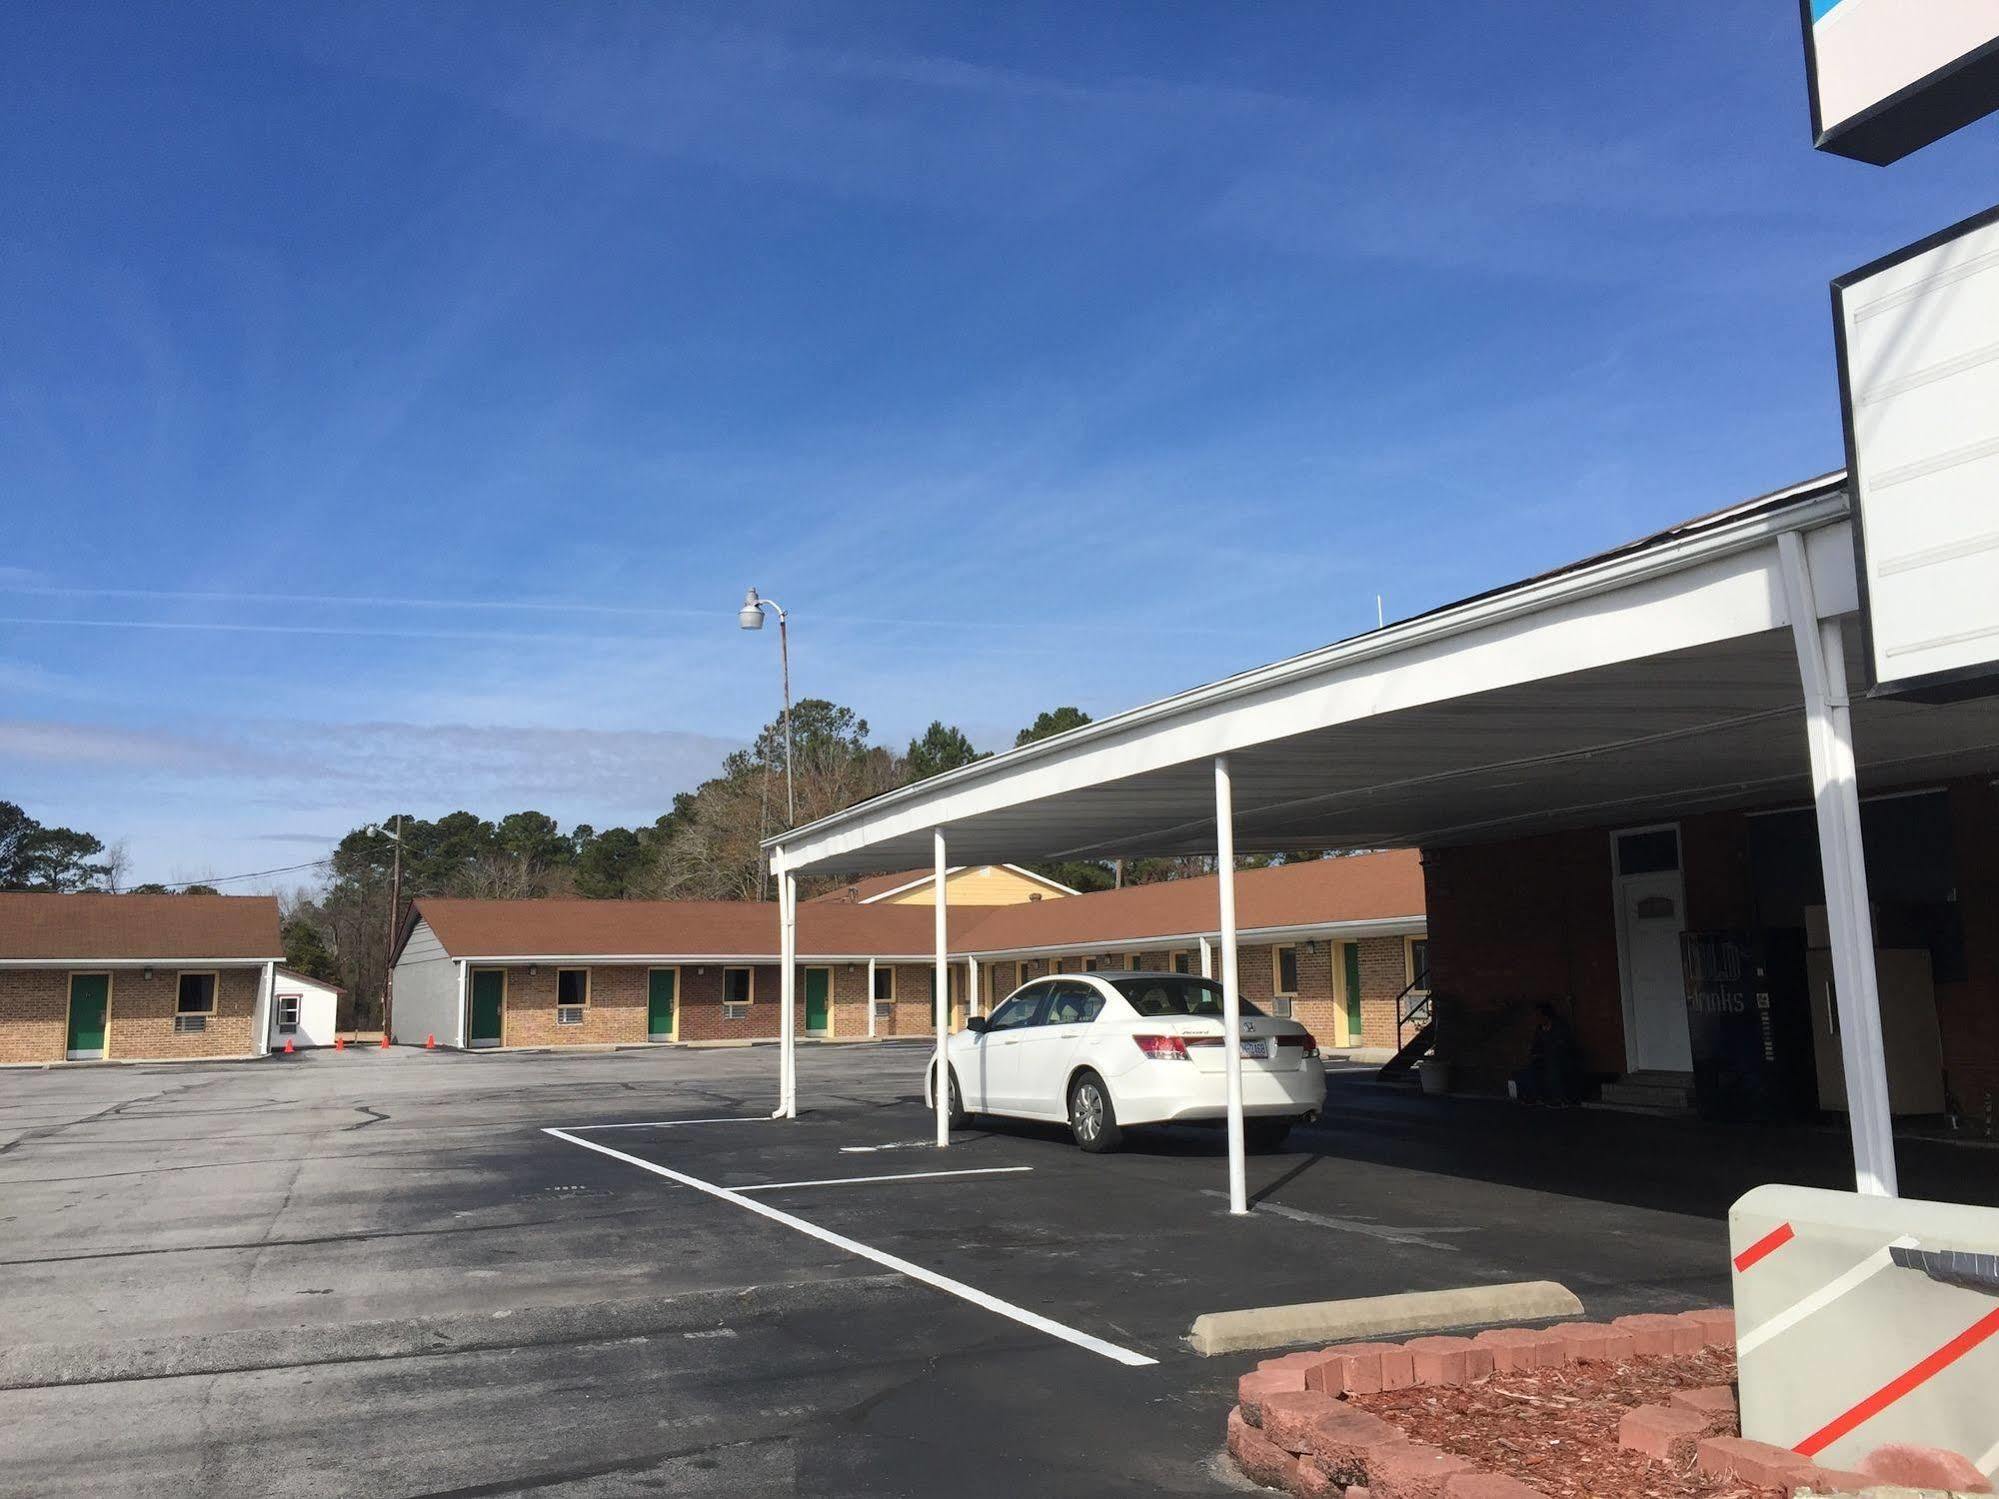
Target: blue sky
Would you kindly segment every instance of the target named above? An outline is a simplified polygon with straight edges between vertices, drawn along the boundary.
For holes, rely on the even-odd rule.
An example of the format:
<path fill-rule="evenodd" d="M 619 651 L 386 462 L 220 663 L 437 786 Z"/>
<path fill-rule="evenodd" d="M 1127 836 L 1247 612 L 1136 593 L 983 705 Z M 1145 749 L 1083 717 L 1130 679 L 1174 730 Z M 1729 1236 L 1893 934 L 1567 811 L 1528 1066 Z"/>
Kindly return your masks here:
<path fill-rule="evenodd" d="M 737 632 L 732 614 L 751 582 L 792 609 L 796 688 L 851 704 L 896 743 L 940 716 L 996 747 L 1042 708 L 1072 701 L 1099 715 L 1373 625 L 1376 592 L 1406 615 L 1839 464 L 1827 280 L 1990 203 L 1999 135 L 1989 120 L 1884 172 L 1810 150 L 1797 10 L 1783 1 L 1466 8 L 1461 4 L 419 5 L 14 5 L 0 13 L 0 797 L 129 845 L 135 878 L 211 877 L 315 858 L 340 831 L 383 812 L 538 809 L 599 825 L 648 820 L 776 711 L 776 640 Z"/>

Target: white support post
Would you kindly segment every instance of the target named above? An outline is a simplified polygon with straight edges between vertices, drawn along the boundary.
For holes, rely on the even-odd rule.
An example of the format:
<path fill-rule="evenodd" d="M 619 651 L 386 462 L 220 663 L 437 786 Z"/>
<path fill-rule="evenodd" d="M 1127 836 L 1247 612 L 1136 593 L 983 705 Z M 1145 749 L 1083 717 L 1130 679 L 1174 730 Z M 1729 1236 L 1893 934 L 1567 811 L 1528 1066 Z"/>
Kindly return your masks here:
<path fill-rule="evenodd" d="M 1808 747 L 1811 766 L 1857 1191 L 1866 1195 L 1899 1195 L 1878 995 L 1841 624 L 1837 619 L 1819 620 L 1808 558 L 1802 538 L 1788 531 L 1778 537 L 1784 589 L 1803 689 Z"/>
<path fill-rule="evenodd" d="M 936 1145 L 941 1148 L 949 1145 L 949 1075 L 947 1053 L 949 1017 L 949 977 L 947 953 L 948 917 L 947 913 L 946 842 L 943 830 L 939 828 L 933 831 L 935 878 L 934 928 L 935 960 L 933 984 L 936 1031 L 935 1083 Z"/>
<path fill-rule="evenodd" d="M 876 986 L 877 959 L 871 956 L 867 963 L 867 1035 L 871 1038 L 876 1037 L 877 1029 L 875 992 Z"/>
<path fill-rule="evenodd" d="M 1213 979 L 1213 945 L 1208 937 L 1202 936 L 1199 940 L 1200 972 L 1202 977 Z"/>
<path fill-rule="evenodd" d="M 796 1118 L 795 1053 L 795 992 L 796 968 L 795 878 L 786 866 L 783 849 L 778 849 L 772 859 L 779 875 L 778 892 L 780 927 L 780 1104 L 772 1117 Z"/>
<path fill-rule="evenodd" d="M 967 980 L 967 1017 L 984 1014 L 979 985 L 979 966 L 976 957 L 968 955 L 966 960 Z"/>
<path fill-rule="evenodd" d="M 456 985 L 457 997 L 455 1027 L 455 1045 L 462 1050 L 467 1048 L 469 1035 L 468 997 L 468 962 L 460 958 L 456 963 Z"/>
<path fill-rule="evenodd" d="M 1216 837 L 1222 972 L 1229 1192 L 1231 1214 L 1247 1214 L 1245 1143 L 1241 1065 L 1240 1015 L 1235 887 L 1232 785 L 1228 757 L 1220 754 L 1215 760 Z"/>
<path fill-rule="evenodd" d="M 266 962 L 261 971 L 257 1007 L 260 1023 L 254 1055 L 268 1055 L 271 1051 L 272 1008 L 274 1001 L 276 962 Z"/>

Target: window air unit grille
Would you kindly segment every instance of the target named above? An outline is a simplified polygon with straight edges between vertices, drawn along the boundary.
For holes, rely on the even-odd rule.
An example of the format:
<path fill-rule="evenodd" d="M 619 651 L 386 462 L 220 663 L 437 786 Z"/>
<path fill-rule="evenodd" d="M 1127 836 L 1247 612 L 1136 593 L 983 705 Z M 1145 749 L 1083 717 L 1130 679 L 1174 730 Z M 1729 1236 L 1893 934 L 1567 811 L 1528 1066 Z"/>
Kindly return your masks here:
<path fill-rule="evenodd" d="M 748 1018 L 750 1008 L 748 1002 L 725 1002 L 723 1006 L 723 1015 L 726 1020 L 742 1020 Z"/>
<path fill-rule="evenodd" d="M 175 1034 L 192 1034 L 205 1032 L 208 1018 L 205 1014 L 184 1014 L 175 1016 L 173 1028 Z"/>
<path fill-rule="evenodd" d="M 584 1022 L 584 1006 L 558 1006 L 557 1011 L 557 1025 L 562 1026 L 581 1026 Z"/>

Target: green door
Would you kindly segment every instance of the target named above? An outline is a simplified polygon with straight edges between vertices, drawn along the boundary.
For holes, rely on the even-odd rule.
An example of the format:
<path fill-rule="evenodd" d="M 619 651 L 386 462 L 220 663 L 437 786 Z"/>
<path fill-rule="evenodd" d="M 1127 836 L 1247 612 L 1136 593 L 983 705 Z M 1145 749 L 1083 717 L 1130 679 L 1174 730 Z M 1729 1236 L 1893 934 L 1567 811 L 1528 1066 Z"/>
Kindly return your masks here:
<path fill-rule="evenodd" d="M 469 1042 L 473 1045 L 498 1045 L 502 1039 L 502 1021 L 505 987 L 504 973 L 499 970 L 478 970 L 472 974 L 472 997 Z"/>
<path fill-rule="evenodd" d="M 829 1029 L 830 968 L 808 968 L 805 972 L 805 1026 L 808 1031 L 824 1031 Z"/>
<path fill-rule="evenodd" d="M 670 1039 L 674 1030 L 678 972 L 674 969 L 654 969 L 649 971 L 648 992 L 648 1035 L 652 1040 Z"/>
<path fill-rule="evenodd" d="M 1360 963 L 1358 942 L 1347 942 L 1343 946 L 1346 1015 L 1349 1045 L 1361 1045 L 1363 1020 L 1362 1016 Z"/>
<path fill-rule="evenodd" d="M 110 976 L 102 974 L 79 974 L 71 976 L 70 983 L 66 1051 L 70 1057 L 86 1054 L 102 1055 L 104 1051 Z"/>

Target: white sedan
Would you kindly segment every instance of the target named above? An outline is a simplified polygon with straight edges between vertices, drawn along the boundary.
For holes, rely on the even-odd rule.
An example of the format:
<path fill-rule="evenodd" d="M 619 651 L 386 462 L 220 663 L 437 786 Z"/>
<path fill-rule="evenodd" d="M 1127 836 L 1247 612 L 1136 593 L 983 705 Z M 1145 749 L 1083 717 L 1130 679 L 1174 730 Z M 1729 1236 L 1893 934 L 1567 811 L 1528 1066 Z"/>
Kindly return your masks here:
<path fill-rule="evenodd" d="M 947 1042 L 951 1121 L 957 1127 L 976 1114 L 1067 1123 L 1085 1152 L 1117 1149 L 1125 1126 L 1226 1119 L 1226 1089 L 1221 987 L 1213 980 L 1171 973 L 1113 971 L 1039 978 L 1015 990 L 988 1018 L 975 1017 Z M 1275 1149 L 1295 1122 L 1312 1119 L 1324 1105 L 1325 1073 L 1314 1037 L 1297 1021 L 1269 1017 L 1245 1001 L 1241 1006 L 1242 1089 L 1249 1148 Z M 934 1107 L 935 1061 L 926 1076 L 925 1098 Z"/>

